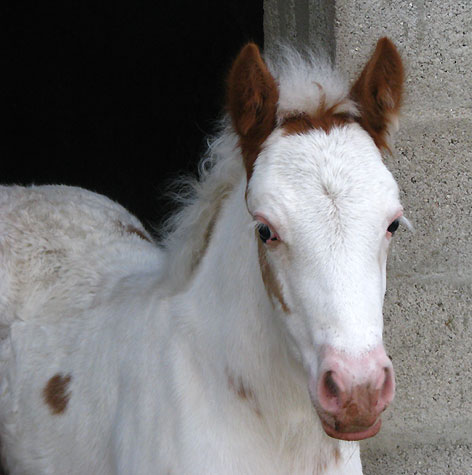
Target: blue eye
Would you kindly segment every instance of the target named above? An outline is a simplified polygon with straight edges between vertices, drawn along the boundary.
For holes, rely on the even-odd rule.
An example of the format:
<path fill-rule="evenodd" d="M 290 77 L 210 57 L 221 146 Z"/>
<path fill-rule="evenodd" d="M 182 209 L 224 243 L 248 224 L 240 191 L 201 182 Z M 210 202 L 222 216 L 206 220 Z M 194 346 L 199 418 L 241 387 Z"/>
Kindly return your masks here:
<path fill-rule="evenodd" d="M 390 224 L 387 230 L 387 231 L 393 235 L 398 228 L 400 223 L 399 219 L 396 219 Z"/>
<path fill-rule="evenodd" d="M 273 233 L 268 225 L 264 223 L 259 223 L 257 227 L 257 229 L 260 239 L 265 243 L 268 241 L 277 241 L 277 236 Z"/>

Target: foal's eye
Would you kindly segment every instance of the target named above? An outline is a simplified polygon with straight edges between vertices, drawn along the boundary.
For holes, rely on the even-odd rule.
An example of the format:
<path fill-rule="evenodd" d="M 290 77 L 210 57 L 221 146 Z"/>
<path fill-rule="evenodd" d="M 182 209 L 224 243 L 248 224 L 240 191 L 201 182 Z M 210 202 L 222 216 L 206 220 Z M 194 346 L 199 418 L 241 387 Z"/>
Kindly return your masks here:
<path fill-rule="evenodd" d="M 399 219 L 395 219 L 389 226 L 387 230 L 392 236 L 398 228 L 400 223 Z"/>
<path fill-rule="evenodd" d="M 277 241 L 278 239 L 276 235 L 267 224 L 263 223 L 259 223 L 257 227 L 258 232 L 261 239 L 265 244 L 268 241 L 272 242 L 273 241 Z"/>

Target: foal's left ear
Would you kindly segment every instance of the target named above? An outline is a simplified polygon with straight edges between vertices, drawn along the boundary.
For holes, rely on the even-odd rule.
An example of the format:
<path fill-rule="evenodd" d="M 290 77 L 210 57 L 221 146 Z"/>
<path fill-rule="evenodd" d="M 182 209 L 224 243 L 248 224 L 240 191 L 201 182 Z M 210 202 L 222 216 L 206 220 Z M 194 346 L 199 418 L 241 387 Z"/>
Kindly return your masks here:
<path fill-rule="evenodd" d="M 249 43 L 243 48 L 234 62 L 228 78 L 227 101 L 227 106 L 235 129 L 238 134 L 247 172 L 248 180 L 251 176 L 254 163 L 260 151 L 261 145 L 275 128 L 278 97 L 278 89 L 274 79 L 261 56 L 258 47 L 253 43 Z"/>
<path fill-rule="evenodd" d="M 363 127 L 372 137 L 379 148 L 389 149 L 389 136 L 397 127 L 398 115 L 402 99 L 404 76 L 404 71 L 401 58 L 395 46 L 388 38 L 384 37 L 378 41 L 375 51 L 351 90 L 351 98 L 359 105 L 361 114 L 360 123 Z"/>

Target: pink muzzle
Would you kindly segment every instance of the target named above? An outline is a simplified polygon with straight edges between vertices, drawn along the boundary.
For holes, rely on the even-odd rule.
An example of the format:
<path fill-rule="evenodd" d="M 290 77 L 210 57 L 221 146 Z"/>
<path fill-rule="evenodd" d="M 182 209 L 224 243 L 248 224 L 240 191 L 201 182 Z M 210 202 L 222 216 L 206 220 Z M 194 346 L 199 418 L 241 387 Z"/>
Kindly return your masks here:
<path fill-rule="evenodd" d="M 393 366 L 382 345 L 359 358 L 353 358 L 328 346 L 324 348 L 323 356 L 318 374 L 318 380 L 310 382 L 310 390 L 314 404 L 326 433 L 332 437 L 348 441 L 365 439 L 373 436 L 380 430 L 381 422 L 380 415 L 393 400 L 395 387 Z"/>

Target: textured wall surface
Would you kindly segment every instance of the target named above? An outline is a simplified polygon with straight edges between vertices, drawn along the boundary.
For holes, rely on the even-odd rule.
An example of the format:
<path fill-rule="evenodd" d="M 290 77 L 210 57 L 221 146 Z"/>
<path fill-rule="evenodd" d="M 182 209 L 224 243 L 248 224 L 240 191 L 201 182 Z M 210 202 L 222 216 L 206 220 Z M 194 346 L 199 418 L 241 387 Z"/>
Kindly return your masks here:
<path fill-rule="evenodd" d="M 395 367 L 397 380 L 397 395 L 392 407 L 386 412 L 381 434 L 363 444 L 363 463 L 367 474 L 435 473 L 472 474 L 472 134 L 472 2 L 468 0 L 380 0 L 374 1 L 350 0 L 324 1 L 294 0 L 290 2 L 265 0 L 265 35 L 267 46 L 281 38 L 316 47 L 323 37 L 314 32 L 322 18 L 327 38 L 326 45 L 336 57 L 336 63 L 351 80 L 355 78 L 372 51 L 378 38 L 388 36 L 395 42 L 404 60 L 406 68 L 406 91 L 399 132 L 395 138 L 394 153 L 384 159 L 400 185 L 405 212 L 415 228 L 413 233 L 403 230 L 397 233 L 389 261 L 388 288 L 385 305 L 385 342 Z M 297 8 L 308 12 L 308 20 L 302 23 L 296 17 Z M 336 10 L 330 30 L 333 4 Z"/>
<path fill-rule="evenodd" d="M 320 47 L 334 59 L 335 55 L 335 2 L 327 0 L 264 0 L 264 27 L 265 47 L 269 48 L 280 40 L 290 43 L 302 48 L 308 45 L 312 50 Z"/>

